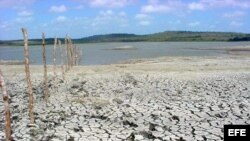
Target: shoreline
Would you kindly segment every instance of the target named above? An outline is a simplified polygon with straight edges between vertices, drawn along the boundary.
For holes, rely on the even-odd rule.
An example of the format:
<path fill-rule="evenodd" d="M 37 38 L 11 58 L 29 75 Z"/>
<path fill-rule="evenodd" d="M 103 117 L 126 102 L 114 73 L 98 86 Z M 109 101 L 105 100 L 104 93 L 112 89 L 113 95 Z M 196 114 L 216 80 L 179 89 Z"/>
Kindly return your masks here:
<path fill-rule="evenodd" d="M 70 139 L 79 140 L 184 140 L 190 141 L 193 140 L 223 140 L 223 125 L 228 124 L 250 124 L 250 118 L 249 114 L 250 108 L 250 91 L 249 87 L 250 83 L 250 56 L 234 56 L 213 57 L 165 57 L 134 60 L 123 62 L 119 64 L 106 65 L 80 66 L 73 67 L 70 71 L 66 73 L 66 77 L 63 81 L 59 71 L 56 81 L 52 80 L 53 75 L 52 66 L 48 66 L 49 86 L 49 92 L 50 94 L 48 107 L 46 107 L 43 98 L 43 65 L 31 65 L 30 68 L 35 100 L 35 109 L 34 107 L 36 127 L 27 127 L 29 122 L 28 118 L 26 85 L 24 67 L 20 65 L 0 65 L 6 80 L 7 89 L 11 98 L 11 111 L 13 136 L 15 140 L 66 140 Z M 4 121 L 2 101 L 0 103 L 0 140 L 4 138 L 3 127 Z"/>

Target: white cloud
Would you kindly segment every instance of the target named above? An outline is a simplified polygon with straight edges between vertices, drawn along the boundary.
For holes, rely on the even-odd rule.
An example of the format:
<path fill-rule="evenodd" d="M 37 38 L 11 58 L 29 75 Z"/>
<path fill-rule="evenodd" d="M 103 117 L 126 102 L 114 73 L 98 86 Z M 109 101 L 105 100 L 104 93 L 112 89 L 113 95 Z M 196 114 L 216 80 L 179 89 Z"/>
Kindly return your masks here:
<path fill-rule="evenodd" d="M 119 11 L 119 16 L 126 17 L 127 16 L 126 12 L 122 11 L 120 13 Z"/>
<path fill-rule="evenodd" d="M 196 21 L 197 22 L 192 22 L 187 25 L 191 27 L 196 27 L 200 25 L 200 22 Z"/>
<path fill-rule="evenodd" d="M 188 3 L 188 8 L 191 10 L 204 10 L 204 5 L 201 3 L 197 3 L 193 2 L 189 4 Z"/>
<path fill-rule="evenodd" d="M 216 7 L 218 6 L 223 7 L 228 6 L 229 8 L 229 6 L 233 7 L 244 8 L 250 8 L 250 1 L 248 0 L 225 0 L 221 1 L 215 0 L 211 0 L 213 1 L 209 4 L 214 6 Z"/>
<path fill-rule="evenodd" d="M 242 22 L 232 21 L 231 23 L 230 21 L 230 26 L 233 26 L 238 27 L 243 25 L 243 23 Z"/>
<path fill-rule="evenodd" d="M 225 13 L 223 16 L 223 17 L 228 18 L 232 18 L 232 19 L 236 18 L 240 18 L 244 16 L 245 14 L 245 12 L 241 11 L 236 11 L 229 13 Z"/>
<path fill-rule="evenodd" d="M 27 23 L 32 21 L 34 19 L 31 17 L 20 17 L 16 18 L 14 22 L 19 23 Z"/>
<path fill-rule="evenodd" d="M 216 25 L 212 24 L 208 26 L 208 28 L 213 30 L 214 29 L 216 28 Z"/>
<path fill-rule="evenodd" d="M 29 17 L 27 16 L 32 16 L 34 14 L 31 12 L 26 11 L 22 11 L 18 13 L 18 16 Z"/>
<path fill-rule="evenodd" d="M 61 5 L 59 6 L 51 6 L 49 10 L 50 12 L 54 12 L 61 13 L 67 11 L 67 7 L 65 5 Z"/>
<path fill-rule="evenodd" d="M 4 22 L 0 22 L 0 29 L 2 30 L 6 30 L 10 29 L 13 25 L 13 22 L 5 21 Z"/>
<path fill-rule="evenodd" d="M 250 8 L 250 0 L 198 0 L 194 2 L 184 2 L 184 0 L 167 0 L 163 1 L 157 0 L 149 0 L 147 4 L 142 6 L 141 8 L 141 12 L 144 13 L 155 13 L 174 12 L 184 12 L 188 10 L 202 10 L 218 8 L 225 7 L 232 7 L 239 8 L 243 9 Z"/>
<path fill-rule="evenodd" d="M 127 14 L 124 12 L 123 11 L 118 13 L 114 13 L 112 10 L 108 10 L 106 11 L 102 11 L 92 20 L 92 24 L 91 25 L 96 28 L 101 26 L 105 27 L 106 26 L 110 26 L 112 25 L 117 26 L 117 25 L 121 27 L 124 27 L 128 25 L 128 21 Z"/>
<path fill-rule="evenodd" d="M 179 9 L 183 9 L 184 5 L 184 3 L 183 3 L 179 0 L 168 0 L 161 2 L 157 0 L 150 0 L 147 4 L 141 7 L 141 12 L 144 13 L 160 13 L 169 12 L 178 11 Z"/>
<path fill-rule="evenodd" d="M 147 6 L 143 6 L 141 10 L 142 12 L 146 13 L 150 13 L 165 12 L 169 11 L 172 9 L 168 6 L 162 5 L 145 5 Z"/>
<path fill-rule="evenodd" d="M 143 26 L 147 26 L 151 24 L 151 20 L 150 22 L 151 18 L 149 15 L 140 13 L 135 15 L 135 19 L 137 20 L 138 24 Z"/>
<path fill-rule="evenodd" d="M 139 25 L 146 26 L 150 25 L 151 24 L 150 21 L 141 21 L 140 20 Z"/>
<path fill-rule="evenodd" d="M 227 7 L 234 7 L 246 9 L 244 8 L 250 8 L 250 1 L 248 0 L 199 0 L 199 1 L 192 4 L 191 2 L 189 5 L 189 9 L 194 10 L 201 10 L 206 8 L 210 8 Z"/>
<path fill-rule="evenodd" d="M 113 15 L 113 11 L 112 10 L 109 10 L 105 11 L 101 11 L 99 14 L 103 16 L 108 16 Z"/>
<path fill-rule="evenodd" d="M 50 25 L 47 23 L 43 23 L 39 25 L 43 27 L 48 27 Z"/>
<path fill-rule="evenodd" d="M 85 0 L 84 2 L 88 4 L 93 7 L 101 7 L 116 8 L 121 8 L 126 6 L 130 4 L 135 2 L 137 0 Z M 76 1 L 83 2 L 79 0 L 78 0 Z"/>
<path fill-rule="evenodd" d="M 93 19 L 89 19 L 85 17 L 69 17 L 62 15 L 55 17 L 52 21 L 42 22 L 35 26 L 36 29 L 34 30 L 44 32 L 48 34 L 47 37 L 52 37 L 56 35 L 64 35 L 67 33 L 74 35 L 78 37 L 81 37 L 83 33 L 82 31 L 84 30 L 87 32 L 90 30 L 91 26 L 91 20 Z M 68 28 L 65 28 L 66 27 Z"/>
<path fill-rule="evenodd" d="M 159 0 L 148 0 L 148 3 L 151 4 L 158 4 L 159 2 Z"/>
<path fill-rule="evenodd" d="M 64 16 L 58 16 L 56 19 L 57 22 L 64 22 L 68 19 Z"/>
<path fill-rule="evenodd" d="M 79 5 L 74 8 L 80 10 L 84 8 L 84 6 L 83 5 Z"/>
<path fill-rule="evenodd" d="M 149 15 L 145 14 L 136 14 L 135 18 L 138 20 L 147 19 L 151 18 L 150 17 Z"/>
<path fill-rule="evenodd" d="M 0 9 L 1 7 L 8 8 L 13 8 L 17 6 L 21 6 L 26 5 L 26 6 L 34 3 L 36 0 L 0 0 Z"/>
<path fill-rule="evenodd" d="M 174 21 L 168 21 L 168 24 L 173 25 L 181 24 L 182 22 L 180 20 L 176 20 Z"/>

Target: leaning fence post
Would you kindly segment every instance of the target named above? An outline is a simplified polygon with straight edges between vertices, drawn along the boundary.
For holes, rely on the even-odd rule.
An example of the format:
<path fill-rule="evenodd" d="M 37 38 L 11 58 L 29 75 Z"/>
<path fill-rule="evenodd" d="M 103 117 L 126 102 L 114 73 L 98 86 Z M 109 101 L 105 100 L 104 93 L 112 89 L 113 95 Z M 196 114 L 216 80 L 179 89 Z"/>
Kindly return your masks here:
<path fill-rule="evenodd" d="M 11 132 L 11 120 L 10 115 L 9 100 L 9 96 L 8 96 L 4 80 L 3 74 L 2 73 L 0 69 L 0 86 L 2 90 L 3 98 L 4 105 L 5 111 L 5 129 L 6 141 L 12 141 Z"/>
<path fill-rule="evenodd" d="M 43 50 L 42 54 L 43 58 L 44 72 L 44 98 L 46 102 L 46 106 L 47 105 L 48 97 L 48 82 L 47 78 L 48 80 L 47 76 L 47 72 L 46 57 L 46 53 L 45 40 L 45 36 L 43 32 L 42 35 L 42 50 Z"/>
<path fill-rule="evenodd" d="M 34 122 L 33 106 L 34 100 L 33 96 L 32 87 L 30 75 L 29 64 L 29 56 L 28 41 L 28 37 L 27 30 L 24 28 L 22 28 L 22 31 L 24 39 L 24 55 L 25 65 L 26 79 L 28 87 L 29 99 L 29 113 L 30 123 L 33 124 Z"/>

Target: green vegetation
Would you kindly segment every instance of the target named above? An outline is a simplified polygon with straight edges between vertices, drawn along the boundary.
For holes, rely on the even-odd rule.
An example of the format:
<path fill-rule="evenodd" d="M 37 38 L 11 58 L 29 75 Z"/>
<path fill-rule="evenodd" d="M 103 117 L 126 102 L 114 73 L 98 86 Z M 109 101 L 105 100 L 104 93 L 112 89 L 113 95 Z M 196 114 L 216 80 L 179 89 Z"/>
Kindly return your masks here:
<path fill-rule="evenodd" d="M 78 39 L 73 39 L 74 44 L 75 43 L 87 43 L 108 42 L 140 42 L 142 41 L 147 42 L 145 41 L 154 42 L 177 41 L 250 41 L 250 34 L 241 33 L 229 32 L 201 32 L 181 31 L 166 31 L 164 32 L 144 35 L 126 34 L 116 34 L 96 35 Z M 23 41 L 21 40 L 13 40 L 9 41 L 0 41 L 0 45 L 23 45 Z M 29 42 L 30 45 L 41 45 L 41 39 L 30 39 Z M 46 44 L 53 44 L 54 39 L 52 38 L 47 38 L 46 40 Z M 60 40 L 64 41 L 63 37 Z"/>
<path fill-rule="evenodd" d="M 165 32 L 164 32 L 148 35 L 148 40 L 165 41 L 234 41 L 235 38 L 244 39 L 242 38 L 250 37 L 250 34 L 237 33 L 229 32 L 195 32 L 185 31 L 181 31 L 175 32 L 167 31 Z M 247 41 L 246 39 L 245 41 Z"/>
<path fill-rule="evenodd" d="M 16 46 L 22 45 L 24 44 L 23 40 L 10 40 L 6 41 L 0 40 L 0 45 L 18 45 Z M 41 45 L 42 43 L 42 39 L 29 39 L 28 43 L 30 44 L 28 45 Z M 44 41 L 46 41 L 46 44 L 52 44 L 54 43 L 54 39 L 52 38 L 48 38 Z"/>

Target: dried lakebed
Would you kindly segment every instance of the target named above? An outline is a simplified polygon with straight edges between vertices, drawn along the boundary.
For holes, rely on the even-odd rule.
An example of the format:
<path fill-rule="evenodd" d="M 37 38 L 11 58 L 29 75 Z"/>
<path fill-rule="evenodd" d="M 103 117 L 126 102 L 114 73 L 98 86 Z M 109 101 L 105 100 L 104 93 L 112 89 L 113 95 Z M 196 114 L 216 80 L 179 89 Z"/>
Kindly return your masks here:
<path fill-rule="evenodd" d="M 102 140 L 199 140 L 223 140 L 223 124 L 250 124 L 250 72 L 244 68 L 239 71 L 227 69 L 227 71 L 170 71 L 166 72 L 162 71 L 147 71 L 138 69 L 138 71 L 131 71 L 128 65 L 120 65 L 114 66 L 106 66 L 106 71 L 101 67 L 90 69 L 83 68 L 82 70 L 76 69 L 71 70 L 65 80 L 57 79 L 55 84 L 50 78 L 50 96 L 47 108 L 42 95 L 43 91 L 42 86 L 42 73 L 38 72 L 32 75 L 33 88 L 35 99 L 35 119 L 36 125 L 32 126 L 28 126 L 27 99 L 26 84 L 24 74 L 15 74 L 15 77 L 7 75 L 7 85 L 11 100 L 12 124 L 13 136 L 15 140 L 35 140 L 67 141 Z M 0 101 L 0 140 L 4 138 L 3 127 L 4 129 L 3 103 Z M 228 67 L 226 61 L 229 59 L 221 60 L 221 62 Z M 205 62 L 201 61 L 198 65 L 208 64 L 206 59 Z M 230 65 L 239 64 L 235 61 L 230 63 Z M 250 62 L 246 59 L 245 64 Z M 193 65 L 197 65 L 196 61 Z"/>

